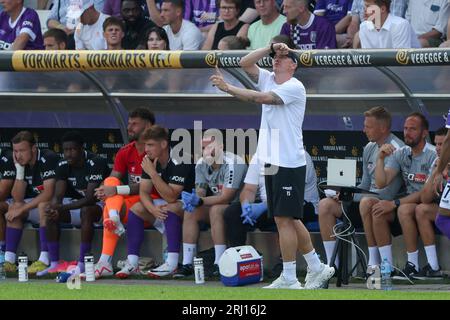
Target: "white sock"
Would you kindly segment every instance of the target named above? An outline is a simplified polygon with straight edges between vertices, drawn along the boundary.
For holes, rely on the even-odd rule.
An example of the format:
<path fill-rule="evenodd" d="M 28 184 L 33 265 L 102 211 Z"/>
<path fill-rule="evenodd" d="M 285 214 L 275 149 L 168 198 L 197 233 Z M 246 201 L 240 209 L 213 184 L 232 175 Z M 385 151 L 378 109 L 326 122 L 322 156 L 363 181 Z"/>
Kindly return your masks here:
<path fill-rule="evenodd" d="M 424 246 L 425 252 L 426 252 L 427 260 L 430 265 L 432 269 L 436 271 L 439 270 L 439 266 L 437 256 L 436 247 L 435 245 L 431 245 L 429 246 Z"/>
<path fill-rule="evenodd" d="M 215 251 L 215 259 L 214 264 L 216 264 L 218 265 L 220 258 L 225 251 L 226 249 L 226 245 L 214 245 Z"/>
<path fill-rule="evenodd" d="M 381 258 L 381 261 L 384 261 L 386 258 L 390 265 L 393 265 L 392 252 L 392 245 L 385 245 L 387 246 L 379 247 L 379 249 L 378 247 Z"/>
<path fill-rule="evenodd" d="M 101 262 L 111 264 L 112 257 L 108 255 L 104 254 L 101 254 L 101 258 L 100 256 L 99 262 Z"/>
<path fill-rule="evenodd" d="M 194 255 L 196 254 L 196 249 L 197 245 L 195 244 L 183 243 L 183 265 L 192 264 L 193 262 Z"/>
<path fill-rule="evenodd" d="M 41 251 L 40 255 L 38 260 L 42 262 L 47 265 L 49 265 L 49 255 L 47 251 Z"/>
<path fill-rule="evenodd" d="M 179 258 L 179 253 L 173 252 L 168 252 L 167 256 L 167 260 L 166 261 L 169 265 L 170 267 L 175 268 L 177 267 Z"/>
<path fill-rule="evenodd" d="M 108 213 L 109 215 L 110 220 L 113 217 L 119 217 L 120 219 L 119 212 L 117 210 L 113 209 L 111 209 L 111 211 L 110 209 Z"/>
<path fill-rule="evenodd" d="M 289 262 L 283 262 L 283 270 L 282 274 L 285 280 L 290 283 L 297 281 L 296 270 L 296 261 L 291 261 Z"/>
<path fill-rule="evenodd" d="M 8 251 L 6 251 L 5 254 L 5 261 L 14 264 L 16 260 L 16 253 Z"/>
<path fill-rule="evenodd" d="M 321 262 L 319 258 L 314 249 L 312 251 L 302 256 L 304 257 L 306 261 L 308 266 L 312 272 L 317 272 L 321 270 Z"/>
<path fill-rule="evenodd" d="M 380 259 L 380 255 L 377 247 L 368 247 L 369 251 L 369 260 L 368 265 L 371 266 L 379 265 L 381 263 Z"/>
<path fill-rule="evenodd" d="M 135 267 L 138 266 L 139 258 L 139 256 L 135 255 L 128 255 L 127 258 L 128 262 L 133 266 Z"/>
<path fill-rule="evenodd" d="M 407 252 L 408 260 L 408 262 L 410 262 L 415 265 L 415 270 L 418 271 L 418 250 L 414 251 L 416 252 Z"/>
<path fill-rule="evenodd" d="M 324 248 L 326 253 L 327 261 L 327 262 L 329 265 L 333 254 L 333 253 L 336 243 L 336 241 L 323 241 Z"/>

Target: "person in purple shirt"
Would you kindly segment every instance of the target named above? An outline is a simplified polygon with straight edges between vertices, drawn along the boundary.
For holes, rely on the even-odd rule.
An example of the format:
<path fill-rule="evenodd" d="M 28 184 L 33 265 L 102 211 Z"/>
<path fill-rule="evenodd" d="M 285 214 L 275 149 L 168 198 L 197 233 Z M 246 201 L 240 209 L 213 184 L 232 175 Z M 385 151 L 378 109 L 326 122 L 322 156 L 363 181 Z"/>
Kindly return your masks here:
<path fill-rule="evenodd" d="M 38 15 L 35 10 L 23 7 L 23 1 L 11 0 L 2 0 L 3 10 L 0 14 L 0 50 L 35 50 L 44 49 L 40 23 Z"/>
<path fill-rule="evenodd" d="M 314 14 L 318 15 L 323 16 L 329 20 L 333 25 L 335 25 L 349 14 L 351 14 L 352 0 L 318 0 L 314 10 Z"/>
<path fill-rule="evenodd" d="M 215 24 L 217 17 L 218 13 L 218 9 L 215 0 L 185 0 L 184 15 L 184 19 L 193 22 L 203 33 L 207 33 L 211 27 Z"/>
<path fill-rule="evenodd" d="M 334 27 L 326 18 L 313 15 L 308 9 L 308 0 L 285 0 L 283 12 L 287 19 L 287 22 L 283 25 L 280 33 L 289 36 L 294 43 L 297 49 L 305 50 L 322 49 L 332 49 L 336 48 L 336 36 Z"/>

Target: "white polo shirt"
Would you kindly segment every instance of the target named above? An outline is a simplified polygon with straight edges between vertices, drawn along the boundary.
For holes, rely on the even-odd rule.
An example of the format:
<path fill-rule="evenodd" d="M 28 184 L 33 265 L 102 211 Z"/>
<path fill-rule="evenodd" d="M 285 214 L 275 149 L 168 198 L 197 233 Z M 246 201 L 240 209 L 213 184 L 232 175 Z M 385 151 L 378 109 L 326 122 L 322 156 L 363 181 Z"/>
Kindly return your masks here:
<path fill-rule="evenodd" d="M 419 48 L 421 47 L 417 37 L 409 22 L 405 19 L 389 14 L 381 29 L 377 31 L 372 21 L 365 21 L 361 23 L 359 36 L 361 41 L 361 47 L 364 49 L 384 49 L 389 48 L 393 49 L 408 48 Z"/>
<path fill-rule="evenodd" d="M 418 36 L 431 31 L 434 29 L 443 34 L 446 33 L 447 24 L 450 12 L 449 0 L 409 0 L 408 8 L 405 16 Z"/>

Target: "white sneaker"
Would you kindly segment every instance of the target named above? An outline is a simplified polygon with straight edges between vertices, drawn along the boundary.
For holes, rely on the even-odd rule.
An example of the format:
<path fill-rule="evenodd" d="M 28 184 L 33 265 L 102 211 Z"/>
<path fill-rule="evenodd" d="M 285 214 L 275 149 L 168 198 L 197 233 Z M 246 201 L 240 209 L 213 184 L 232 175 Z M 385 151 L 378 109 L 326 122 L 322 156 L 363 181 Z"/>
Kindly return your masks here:
<path fill-rule="evenodd" d="M 324 286 L 330 278 L 334 275 L 335 271 L 334 267 L 331 267 L 325 264 L 321 263 L 321 267 L 319 271 L 315 272 L 313 272 L 308 268 L 307 274 L 305 280 L 305 289 L 318 289 Z"/>
<path fill-rule="evenodd" d="M 173 274 L 177 271 L 177 267 L 173 267 L 171 266 L 166 262 L 165 263 L 154 269 L 149 270 L 147 274 L 150 277 L 154 278 L 158 278 L 168 276 Z"/>
<path fill-rule="evenodd" d="M 115 276 L 116 278 L 125 279 L 129 277 L 131 275 L 140 275 L 139 266 L 135 266 L 133 265 L 127 260 L 125 263 L 125 264 L 120 271 L 116 272 Z"/>
<path fill-rule="evenodd" d="M 124 232 L 125 234 L 125 229 L 123 225 L 120 220 L 120 217 L 118 216 L 113 216 L 108 219 L 105 219 L 103 223 L 104 228 L 105 228 L 110 231 L 113 232 L 119 236 L 121 236 Z"/>
<path fill-rule="evenodd" d="M 102 277 L 108 276 L 112 276 L 113 274 L 113 269 L 112 264 L 103 262 L 99 260 L 95 266 L 95 278 L 98 279 Z"/>
<path fill-rule="evenodd" d="M 304 289 L 301 284 L 298 280 L 295 281 L 290 283 L 286 281 L 282 274 L 279 278 L 278 278 L 269 285 L 268 286 L 264 286 L 263 289 L 295 289 L 299 290 Z"/>

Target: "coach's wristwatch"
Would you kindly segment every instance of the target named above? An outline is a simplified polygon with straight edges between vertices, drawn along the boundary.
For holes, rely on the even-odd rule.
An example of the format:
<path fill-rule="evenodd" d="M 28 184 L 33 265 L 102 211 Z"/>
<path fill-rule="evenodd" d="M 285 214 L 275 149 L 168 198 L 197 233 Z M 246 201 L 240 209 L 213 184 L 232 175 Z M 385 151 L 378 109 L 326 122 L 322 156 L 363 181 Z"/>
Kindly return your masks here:
<path fill-rule="evenodd" d="M 394 203 L 397 209 L 399 207 L 401 203 L 400 204 L 400 199 L 396 199 L 395 198 Z"/>

